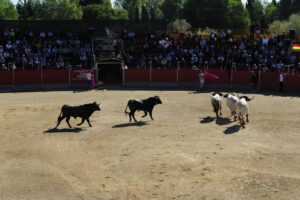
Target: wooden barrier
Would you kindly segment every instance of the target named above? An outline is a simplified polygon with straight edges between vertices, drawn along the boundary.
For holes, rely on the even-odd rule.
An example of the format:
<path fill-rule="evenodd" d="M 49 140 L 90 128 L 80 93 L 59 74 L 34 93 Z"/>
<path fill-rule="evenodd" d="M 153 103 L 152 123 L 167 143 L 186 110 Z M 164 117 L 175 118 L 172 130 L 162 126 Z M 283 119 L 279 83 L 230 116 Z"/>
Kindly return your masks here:
<path fill-rule="evenodd" d="M 178 81 L 177 78 L 177 69 L 152 69 L 152 73 L 150 69 L 137 69 L 131 68 L 124 71 L 125 78 L 124 82 L 159 82 L 182 83 L 199 83 L 199 70 L 187 69 L 178 69 Z M 232 73 L 230 71 L 210 68 L 206 71 L 219 77 L 219 80 L 213 83 L 222 84 L 231 84 L 231 80 L 230 75 L 232 75 L 232 85 L 250 85 L 251 71 L 243 70 L 233 70 Z M 279 91 L 279 73 L 275 72 L 265 72 L 261 71 L 260 89 L 264 90 L 275 91 Z M 300 92 L 300 75 L 294 75 L 290 74 L 285 76 L 285 82 L 284 87 L 286 92 Z"/>
<path fill-rule="evenodd" d="M 94 70 L 71 70 L 67 69 L 63 70 L 51 69 L 47 69 L 43 70 L 24 70 L 4 71 L 0 71 L 0 85 L 12 85 L 35 84 L 40 84 L 63 83 L 75 83 L 86 82 L 86 78 L 85 74 L 88 73 L 92 73 L 92 77 L 96 77 L 96 73 L 98 73 Z"/>
<path fill-rule="evenodd" d="M 97 70 L 68 70 L 47 69 L 45 70 L 30 70 L 0 71 L 0 85 L 9 85 L 32 84 L 70 83 L 78 83 L 86 81 L 85 74 L 91 72 L 93 77 L 96 77 Z M 199 70 L 185 69 L 163 69 L 135 69 L 132 68 L 124 70 L 124 82 L 159 82 L 182 83 L 199 83 Z M 279 91 L 279 73 L 275 72 L 265 72 L 261 71 L 260 89 L 264 90 Z M 284 90 L 287 92 L 300 92 L 300 75 L 295 75 L 289 74 L 285 76 Z M 232 85 L 249 85 L 251 75 L 250 71 L 238 71 L 232 70 Z M 231 84 L 230 71 L 211 68 L 206 71 L 219 77 L 219 81 L 214 82 L 220 84 Z"/>

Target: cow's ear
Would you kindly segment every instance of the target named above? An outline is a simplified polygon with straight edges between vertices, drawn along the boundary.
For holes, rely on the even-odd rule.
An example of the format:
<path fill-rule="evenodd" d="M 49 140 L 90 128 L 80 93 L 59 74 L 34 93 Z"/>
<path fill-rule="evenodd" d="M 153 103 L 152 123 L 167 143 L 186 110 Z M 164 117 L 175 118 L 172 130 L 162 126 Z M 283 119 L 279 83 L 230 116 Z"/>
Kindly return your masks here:
<path fill-rule="evenodd" d="M 95 102 L 97 101 L 93 102 L 93 104 L 98 104 Z"/>
<path fill-rule="evenodd" d="M 221 96 L 223 96 L 223 94 L 221 93 L 218 94 Z"/>
<path fill-rule="evenodd" d="M 213 95 L 214 97 L 216 93 L 215 92 L 211 94 Z"/>

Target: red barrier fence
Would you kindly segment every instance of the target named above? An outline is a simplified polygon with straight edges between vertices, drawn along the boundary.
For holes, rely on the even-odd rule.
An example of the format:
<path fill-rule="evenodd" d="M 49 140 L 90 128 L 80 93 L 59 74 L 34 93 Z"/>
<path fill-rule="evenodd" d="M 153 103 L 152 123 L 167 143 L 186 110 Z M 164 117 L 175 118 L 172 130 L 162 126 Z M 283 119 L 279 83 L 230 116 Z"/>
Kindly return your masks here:
<path fill-rule="evenodd" d="M 74 70 L 68 69 L 64 70 L 50 69 L 46 69 L 42 70 L 24 70 L 4 71 L 0 71 L 0 85 L 11 85 L 34 84 L 40 84 L 63 83 L 79 83 L 84 82 L 88 79 L 86 79 L 86 74 L 88 73 L 92 73 L 92 77 L 96 77 L 96 71 L 94 70 Z"/>
<path fill-rule="evenodd" d="M 10 85 L 33 84 L 69 83 L 80 83 L 86 81 L 86 73 L 92 73 L 92 76 L 96 77 L 97 70 L 68 70 L 46 69 L 44 70 L 30 70 L 0 71 L 0 85 Z M 181 83 L 199 83 L 199 70 L 185 69 L 176 70 L 178 69 L 133 69 L 131 68 L 124 71 L 124 82 L 158 82 Z M 237 71 L 233 70 L 231 73 L 226 70 L 214 69 L 208 69 L 207 71 L 212 74 L 219 76 L 220 79 L 214 83 L 220 84 L 249 85 L 250 81 L 250 71 Z M 266 72 L 260 71 L 260 88 L 263 90 L 268 90 L 279 91 L 279 74 L 276 72 Z M 288 92 L 300 92 L 300 75 L 287 74 L 285 77 L 284 89 Z M 232 74 L 232 78 L 230 78 L 230 74 Z"/>
<path fill-rule="evenodd" d="M 135 69 L 131 68 L 125 70 L 124 75 L 124 82 L 158 82 L 181 83 L 199 83 L 199 70 L 185 69 L 151 69 Z M 214 83 L 221 84 L 245 85 L 249 85 L 250 83 L 251 72 L 243 70 L 235 70 L 231 71 L 216 69 L 207 69 L 208 72 L 215 75 L 219 77 L 219 80 Z M 263 90 L 279 91 L 279 73 L 275 72 L 266 72 L 260 71 L 260 88 Z M 285 91 L 290 92 L 300 92 L 300 75 L 287 74 L 285 77 L 284 87 Z"/>

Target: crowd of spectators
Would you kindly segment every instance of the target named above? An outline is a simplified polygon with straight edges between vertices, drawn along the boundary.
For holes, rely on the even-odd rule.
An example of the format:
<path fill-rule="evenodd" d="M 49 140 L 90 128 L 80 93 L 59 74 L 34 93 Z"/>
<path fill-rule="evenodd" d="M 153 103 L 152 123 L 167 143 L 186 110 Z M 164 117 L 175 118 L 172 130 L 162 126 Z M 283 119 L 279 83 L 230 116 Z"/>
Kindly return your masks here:
<path fill-rule="evenodd" d="M 272 36 L 260 35 L 253 40 L 251 40 L 243 36 L 236 38 L 230 33 L 220 31 L 217 33 L 211 33 L 207 38 L 197 34 L 165 34 L 159 35 L 151 33 L 138 35 L 133 33 L 126 33 L 123 37 L 123 49 L 119 51 L 122 52 L 125 64 L 129 67 L 148 68 L 151 66 L 157 68 L 197 68 L 205 66 L 218 67 L 226 69 L 233 67 L 240 69 L 255 69 L 259 67 L 264 70 L 281 70 L 287 65 L 294 65 L 297 69 L 297 57 L 290 51 L 292 39 L 286 34 L 279 35 L 273 34 Z M 8 29 L 0 32 L 0 70 L 19 69 L 57 68 L 61 69 L 78 66 L 82 68 L 91 68 L 93 60 L 89 36 L 74 32 L 41 31 L 37 32 L 31 31 L 17 31 L 13 29 Z"/>
<path fill-rule="evenodd" d="M 17 31 L 13 29 L 8 29 L 0 32 L 0 70 L 19 69 L 58 68 L 60 69 L 77 66 L 84 68 L 90 67 L 92 62 L 91 49 L 89 38 L 85 35 L 81 35 L 75 32 L 69 32 L 65 33 L 52 31 L 42 31 L 38 32 L 30 31 Z"/>
<path fill-rule="evenodd" d="M 272 36 L 260 35 L 253 40 L 248 39 L 243 36 L 237 39 L 230 33 L 225 33 L 223 30 L 218 33 L 212 33 L 207 37 L 202 37 L 196 34 L 188 34 L 170 35 L 164 34 L 160 36 L 153 34 L 149 34 L 137 35 L 133 33 L 129 33 L 124 36 L 124 54 L 125 64 L 130 67 L 147 68 L 151 66 L 155 68 L 170 68 L 174 67 L 181 68 L 195 68 L 207 66 L 226 68 L 236 67 L 238 69 L 254 69 L 260 67 L 264 70 L 281 70 L 287 65 L 294 64 L 296 67 L 297 61 L 296 56 L 290 52 L 292 39 L 286 34 L 279 35 L 273 34 Z"/>

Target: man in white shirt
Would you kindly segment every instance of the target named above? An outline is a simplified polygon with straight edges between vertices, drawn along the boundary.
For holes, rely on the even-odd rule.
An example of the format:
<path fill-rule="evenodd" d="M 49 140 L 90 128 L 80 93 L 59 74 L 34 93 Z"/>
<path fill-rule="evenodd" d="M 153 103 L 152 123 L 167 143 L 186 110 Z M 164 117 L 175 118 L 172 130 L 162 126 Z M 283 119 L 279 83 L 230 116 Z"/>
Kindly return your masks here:
<path fill-rule="evenodd" d="M 279 76 L 279 78 L 280 92 L 282 93 L 284 89 L 284 74 L 281 72 Z"/>
<path fill-rule="evenodd" d="M 204 86 L 205 79 L 204 74 L 201 70 L 199 73 L 199 78 L 200 90 L 202 90 Z"/>

